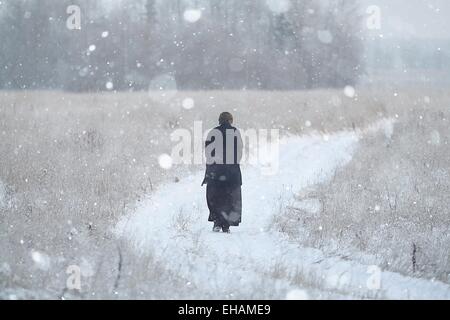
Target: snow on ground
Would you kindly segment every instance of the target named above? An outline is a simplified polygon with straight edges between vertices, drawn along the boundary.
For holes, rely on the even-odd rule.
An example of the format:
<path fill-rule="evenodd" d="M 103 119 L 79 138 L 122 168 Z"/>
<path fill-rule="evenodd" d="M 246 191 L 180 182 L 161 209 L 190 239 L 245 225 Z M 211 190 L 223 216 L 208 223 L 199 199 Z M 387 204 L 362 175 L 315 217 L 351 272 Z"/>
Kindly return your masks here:
<path fill-rule="evenodd" d="M 382 131 L 389 137 L 393 130 L 393 120 L 383 120 L 362 131 L 344 131 L 326 136 L 315 134 L 301 137 L 295 136 L 284 138 L 280 150 L 280 171 L 274 176 L 264 176 L 257 166 L 243 166 L 243 222 L 239 228 L 232 228 L 232 234 L 216 234 L 211 231 L 212 225 L 207 221 L 208 211 L 205 198 L 205 189 L 200 186 L 203 176 L 203 171 L 176 182 L 162 185 L 141 204 L 137 211 L 122 218 L 114 230 L 117 236 L 130 242 L 139 254 L 151 253 L 169 269 L 186 279 L 186 285 L 203 293 L 205 297 L 224 298 L 320 298 L 366 298 L 409 299 L 450 298 L 450 287 L 444 283 L 412 278 L 386 271 L 379 273 L 377 267 L 326 255 L 320 250 L 301 247 L 291 242 L 281 233 L 270 229 L 270 223 L 282 203 L 307 186 L 326 181 L 332 176 L 335 170 L 349 162 L 360 138 L 369 131 Z"/>

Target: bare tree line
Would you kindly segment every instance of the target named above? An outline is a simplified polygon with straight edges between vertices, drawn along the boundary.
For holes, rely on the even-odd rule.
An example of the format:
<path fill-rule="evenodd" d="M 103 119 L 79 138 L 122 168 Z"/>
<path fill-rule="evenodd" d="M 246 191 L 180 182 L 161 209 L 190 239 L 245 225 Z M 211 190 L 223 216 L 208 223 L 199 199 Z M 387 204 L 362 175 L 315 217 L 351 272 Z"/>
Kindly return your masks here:
<path fill-rule="evenodd" d="M 284 90 L 342 86 L 354 84 L 365 70 L 362 64 L 363 38 L 360 12 L 356 0 L 331 0 L 327 2 L 308 0 L 293 0 L 284 2 L 289 5 L 287 10 L 273 11 L 267 1 L 241 0 L 220 1 L 150 0 L 124 1 L 107 6 L 101 2 L 85 0 L 5 0 L 0 8 L 0 36 L 2 40 L 2 49 L 0 53 L 0 88 L 17 89 L 29 89 L 52 88 L 75 91 L 89 91 L 106 90 L 106 84 L 110 83 L 109 89 L 124 90 L 146 90 L 158 76 L 165 75 L 162 86 L 168 85 L 166 80 L 171 78 L 178 89 L 279 89 Z M 67 15 L 66 10 L 69 5 L 78 5 L 81 9 L 81 30 L 69 30 L 66 26 Z M 194 22 L 185 21 L 185 11 L 192 8 L 201 14 L 201 18 Z"/>

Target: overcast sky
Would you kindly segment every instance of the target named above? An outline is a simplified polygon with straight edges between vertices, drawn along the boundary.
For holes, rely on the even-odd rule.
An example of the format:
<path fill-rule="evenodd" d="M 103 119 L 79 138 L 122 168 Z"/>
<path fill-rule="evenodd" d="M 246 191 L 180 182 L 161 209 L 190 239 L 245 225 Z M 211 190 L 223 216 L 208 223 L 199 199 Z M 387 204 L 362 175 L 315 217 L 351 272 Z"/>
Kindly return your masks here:
<path fill-rule="evenodd" d="M 362 0 L 365 5 L 377 5 L 381 8 L 382 20 L 382 28 L 381 32 L 387 35 L 391 34 L 396 37 L 407 36 L 405 37 L 436 38 L 443 38 L 450 39 L 450 0 Z"/>

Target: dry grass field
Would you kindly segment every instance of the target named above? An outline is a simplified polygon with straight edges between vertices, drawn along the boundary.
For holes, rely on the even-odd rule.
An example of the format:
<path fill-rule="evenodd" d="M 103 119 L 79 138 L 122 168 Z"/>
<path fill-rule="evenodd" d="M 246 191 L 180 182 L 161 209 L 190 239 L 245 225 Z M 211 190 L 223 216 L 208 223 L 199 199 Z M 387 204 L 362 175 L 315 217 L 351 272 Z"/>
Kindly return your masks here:
<path fill-rule="evenodd" d="M 174 181 L 202 168 L 195 166 L 176 166 L 169 170 L 160 169 L 157 156 L 171 151 L 170 133 L 177 128 L 191 129 L 194 121 L 203 121 L 204 129 L 214 126 L 219 113 L 226 110 L 234 113 L 237 126 L 244 128 L 281 129 L 281 134 L 303 135 L 313 132 L 333 133 L 340 130 L 362 128 L 380 119 L 393 117 L 397 120 L 392 134 L 374 134 L 363 140 L 351 163 L 337 172 L 331 182 L 304 191 L 295 201 L 274 214 L 273 228 L 289 235 L 293 241 L 306 246 L 319 248 L 330 254 L 348 255 L 362 261 L 369 260 L 387 269 L 404 274 L 450 282 L 450 239 L 449 190 L 450 154 L 449 144 L 450 92 L 442 90 L 378 90 L 361 89 L 355 98 L 349 98 L 338 90 L 320 90 L 308 92 L 219 92 L 175 92 L 172 96 L 156 97 L 145 92 L 127 93 L 78 94 L 47 91 L 0 91 L 0 297 L 12 298 L 35 297 L 62 298 L 204 298 L 213 295 L 180 286 L 184 279 L 170 271 L 157 258 L 138 259 L 127 244 L 116 240 L 109 230 L 122 215 L 133 210 L 140 199 L 152 193 L 160 183 Z M 81 265 L 86 280 L 80 293 L 66 292 L 67 267 L 72 264 Z M 310 199 L 319 200 L 322 205 L 320 212 L 312 213 L 296 207 L 296 203 Z M 182 101 L 191 97 L 196 104 L 189 110 L 183 108 Z"/>

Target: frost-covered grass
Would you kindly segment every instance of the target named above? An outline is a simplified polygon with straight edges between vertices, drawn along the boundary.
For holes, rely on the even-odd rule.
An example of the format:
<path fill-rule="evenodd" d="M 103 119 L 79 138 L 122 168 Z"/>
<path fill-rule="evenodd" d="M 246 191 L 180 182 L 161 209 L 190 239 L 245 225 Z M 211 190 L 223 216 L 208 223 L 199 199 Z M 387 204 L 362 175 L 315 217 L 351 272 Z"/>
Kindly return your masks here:
<path fill-rule="evenodd" d="M 145 259 L 138 256 L 110 233 L 110 228 L 126 213 L 133 211 L 137 202 L 146 195 L 151 195 L 161 182 L 171 182 L 202 168 L 178 166 L 168 171 L 159 168 L 156 157 L 171 150 L 170 134 L 176 127 L 191 128 L 194 120 L 203 120 L 205 128 L 215 125 L 219 112 L 228 110 L 234 113 L 237 125 L 243 128 L 281 128 L 283 133 L 302 134 L 315 130 L 331 133 L 341 129 L 363 127 L 378 119 L 399 114 L 399 120 L 388 149 L 384 138 L 376 136 L 365 142 L 355 161 L 337 175 L 332 184 L 321 186 L 317 191 L 324 206 L 324 213 L 305 224 L 305 229 L 311 236 L 300 241 L 314 247 L 341 241 L 339 234 L 350 218 L 353 224 L 341 246 L 378 254 L 387 267 L 407 273 L 412 240 L 417 246 L 417 271 L 419 275 L 443 277 L 448 270 L 448 256 L 444 257 L 448 242 L 442 235 L 448 226 L 448 205 L 444 191 L 448 189 L 447 132 L 449 96 L 442 92 L 403 91 L 396 98 L 392 92 L 361 91 L 356 99 L 348 99 L 339 91 L 324 90 L 309 92 L 179 92 L 168 102 L 164 96 L 154 101 L 145 93 L 93 94 L 77 95 L 59 92 L 0 92 L 0 296 L 59 298 L 63 296 L 78 298 L 163 298 L 192 297 L 190 288 L 180 289 L 180 284 L 187 281 L 168 268 L 148 251 Z M 67 267 L 71 265 L 79 265 L 83 271 L 81 293 L 66 290 Z M 395 218 L 390 217 L 386 201 L 379 196 L 387 180 L 390 194 L 405 195 L 404 204 L 398 203 Z M 180 213 L 180 220 L 172 221 L 173 227 L 184 231 L 192 221 Z M 182 100 L 187 97 L 193 98 L 195 105 L 191 110 L 182 109 Z M 389 238 L 393 231 L 400 241 L 393 241 L 383 249 L 379 243 Z M 361 179 L 365 187 L 358 193 L 352 189 L 355 185 L 351 179 Z M 428 208 L 426 203 L 432 203 L 434 212 L 425 217 L 419 208 Z M 368 207 L 380 206 L 379 216 L 369 215 Z M 389 164 L 389 158 L 399 162 L 401 170 L 395 171 Z M 439 178 L 440 186 L 433 186 L 433 173 Z M 385 220 L 392 224 L 386 229 L 378 228 Z M 359 241 L 354 230 L 362 232 L 365 239 Z M 430 169 L 420 163 L 429 158 Z M 419 187 L 420 195 L 413 196 L 415 187 Z M 409 200 L 414 198 L 419 205 L 414 207 Z M 411 231 L 417 231 L 418 237 L 413 239 Z M 316 226 L 323 226 L 322 232 L 317 233 Z M 426 139 L 434 141 L 431 145 L 425 143 Z M 340 217 L 342 211 L 352 213 Z M 282 271 L 273 270 L 274 277 Z"/>
<path fill-rule="evenodd" d="M 372 134 L 363 139 L 351 162 L 343 170 L 338 170 L 330 183 L 320 184 L 297 195 L 296 200 L 283 206 L 281 212 L 274 220 L 277 229 L 286 233 L 293 239 L 304 246 L 315 247 L 330 253 L 336 253 L 347 258 L 377 265 L 384 269 L 415 277 L 422 277 L 450 283 L 450 151 L 449 145 L 450 129 L 450 115 L 449 102 L 445 96 L 419 97 L 400 95 L 395 100 L 401 101 L 402 106 L 392 105 L 387 108 L 397 118 L 393 129 Z"/>

